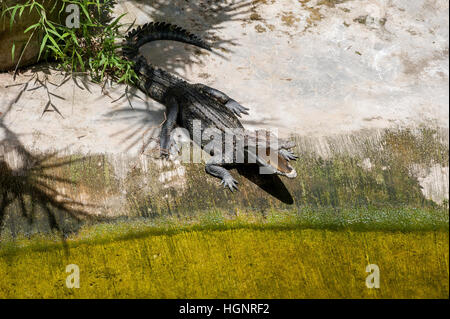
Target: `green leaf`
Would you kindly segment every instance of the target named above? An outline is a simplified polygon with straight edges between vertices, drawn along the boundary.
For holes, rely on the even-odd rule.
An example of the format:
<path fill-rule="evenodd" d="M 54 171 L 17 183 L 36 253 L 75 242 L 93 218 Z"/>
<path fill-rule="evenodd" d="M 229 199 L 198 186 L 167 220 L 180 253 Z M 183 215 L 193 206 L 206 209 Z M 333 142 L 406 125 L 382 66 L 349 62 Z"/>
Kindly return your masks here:
<path fill-rule="evenodd" d="M 56 0 L 54 5 L 49 12 L 52 13 L 55 9 L 58 3 L 58 0 L 57 2 Z"/>
<path fill-rule="evenodd" d="M 112 22 L 109 26 L 110 28 L 114 28 L 118 23 L 127 13 L 125 13 L 121 15 Z"/>
<path fill-rule="evenodd" d="M 90 23 L 92 23 L 92 21 L 88 11 L 87 10 L 85 6 L 81 5 L 80 6 L 88 20 L 89 20 Z"/>
<path fill-rule="evenodd" d="M 47 46 L 47 48 L 51 50 L 55 53 L 57 57 L 61 57 L 62 52 L 56 48 L 52 46 Z"/>
<path fill-rule="evenodd" d="M 64 10 L 66 7 L 66 2 L 68 2 L 64 0 L 63 3 L 64 1 L 64 5 L 62 5 L 60 11 L 59 10 L 58 15 L 62 15 L 61 14 Z"/>
<path fill-rule="evenodd" d="M 80 46 L 74 33 L 72 31 L 71 36 L 75 43 L 78 47 Z"/>
<path fill-rule="evenodd" d="M 49 32 L 55 35 L 59 38 L 63 38 L 62 37 L 56 30 L 48 29 L 47 28 L 47 32 Z"/>
<path fill-rule="evenodd" d="M 61 56 L 65 56 L 64 55 L 62 51 L 57 43 L 53 37 L 49 35 L 48 38 L 53 45 L 59 52 Z M 48 33 L 47 34 L 48 36 Z"/>
<path fill-rule="evenodd" d="M 46 44 L 48 38 L 49 38 L 48 34 L 46 34 L 43 39 L 42 43 L 40 47 L 39 55 L 38 56 L 38 60 L 39 60 L 42 53 Z"/>
<path fill-rule="evenodd" d="M 99 67 L 100 66 L 104 65 L 106 61 L 106 58 L 102 53 L 102 57 L 99 63 Z"/>
<path fill-rule="evenodd" d="M 41 25 L 39 21 L 38 23 L 32 25 L 25 30 L 24 33 L 26 33 L 31 30 L 34 29 L 35 29 Z"/>
<path fill-rule="evenodd" d="M 13 41 L 12 51 L 11 52 L 12 56 L 12 60 L 14 61 L 15 55 L 15 42 Z"/>
<path fill-rule="evenodd" d="M 12 29 L 12 26 L 14 22 L 15 15 L 18 9 L 19 9 L 19 5 L 17 4 L 18 5 L 14 6 L 10 20 L 10 29 Z"/>
<path fill-rule="evenodd" d="M 76 50 L 75 52 L 77 56 L 83 72 L 85 71 L 85 66 L 81 56 Z"/>
<path fill-rule="evenodd" d="M 25 8 L 25 6 L 22 6 L 20 9 L 19 13 L 19 17 L 21 17 L 23 12 Z"/>
<path fill-rule="evenodd" d="M 46 11 L 44 7 L 39 3 L 35 1 L 34 0 L 32 6 L 36 5 L 37 6 L 40 8 L 40 11 L 41 9 L 44 14 Z"/>
<path fill-rule="evenodd" d="M 61 39 L 63 39 L 71 34 L 71 32 L 65 32 L 61 37 Z"/>
<path fill-rule="evenodd" d="M 46 24 L 52 29 L 55 31 L 56 31 L 56 29 L 52 22 L 51 22 L 48 20 L 46 20 Z"/>

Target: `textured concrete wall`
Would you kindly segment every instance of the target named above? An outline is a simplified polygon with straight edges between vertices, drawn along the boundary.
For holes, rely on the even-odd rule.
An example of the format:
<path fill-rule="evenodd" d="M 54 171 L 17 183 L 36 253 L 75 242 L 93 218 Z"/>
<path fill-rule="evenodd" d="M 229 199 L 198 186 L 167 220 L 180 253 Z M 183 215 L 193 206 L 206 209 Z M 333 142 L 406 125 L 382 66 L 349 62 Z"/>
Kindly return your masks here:
<path fill-rule="evenodd" d="M 449 128 L 448 97 L 448 1 L 433 0 L 395 1 L 372 0 L 338 1 L 197 1 L 158 0 L 154 1 L 119 1 L 115 12 L 128 12 L 127 21 L 142 24 L 149 21 L 166 21 L 178 24 L 207 39 L 215 49 L 214 54 L 168 41 L 148 45 L 141 49 L 150 62 L 193 82 L 201 82 L 220 89 L 251 109 L 250 114 L 242 119 L 247 128 L 275 128 L 284 136 L 292 134 L 303 139 L 299 152 L 313 148 L 316 155 L 325 158 L 337 148 L 351 151 L 362 167 L 377 167 L 372 176 L 374 183 L 386 174 L 383 165 L 376 164 L 376 150 L 383 147 L 376 138 L 368 140 L 375 151 L 366 156 L 352 143 L 369 133 L 391 129 L 430 127 L 445 131 Z M 46 75 L 47 68 L 42 65 L 42 72 L 26 72 L 14 82 L 10 74 L 0 74 L 0 141 L 7 145 L 18 144 L 36 153 L 57 151 L 63 154 L 106 155 L 115 175 L 121 181 L 133 178 L 142 182 L 137 189 L 148 189 L 142 185 L 171 185 L 172 176 L 194 176 L 193 181 L 204 182 L 204 174 L 190 175 L 176 167 L 167 168 L 149 164 L 159 131 L 159 124 L 164 120 L 164 107 L 140 94 L 143 99 L 131 98 L 133 110 L 126 99 L 111 103 L 123 94 L 124 86 L 105 87 L 109 96 L 102 94 L 102 88 L 80 77 L 64 82 L 64 76 L 53 71 Z M 428 160 L 427 154 L 443 153 L 439 143 L 431 143 L 432 149 L 422 148 L 414 154 L 404 151 L 413 148 L 407 134 L 402 143 L 392 142 L 399 150 L 396 159 L 405 165 L 394 174 L 401 185 L 410 185 L 415 198 L 425 196 L 439 202 L 448 197 L 448 159 Z M 60 88 L 47 84 L 50 91 L 64 98 L 51 97 L 56 108 L 46 108 L 49 96 L 45 87 L 33 90 L 34 80 L 27 85 L 7 86 L 27 82 L 33 75 L 57 84 L 63 83 Z M 289 188 L 300 189 L 302 181 L 299 177 Z M 244 203 L 245 193 L 241 193 L 235 202 Z M 448 148 L 448 135 L 443 134 L 443 144 Z M 270 198 L 257 193 L 261 203 Z M 122 198 L 115 201 L 105 199 L 106 202 L 123 204 Z M 217 188 L 210 188 L 211 199 L 215 196 Z M 22 165 L 19 158 L 9 165 Z M 302 196 L 299 190 L 293 196 Z M 230 197 L 224 193 L 224 202 Z M 140 154 L 144 146 L 146 155 Z M 156 176 L 147 177 L 149 171 Z M 212 186 L 215 181 L 208 179 Z"/>

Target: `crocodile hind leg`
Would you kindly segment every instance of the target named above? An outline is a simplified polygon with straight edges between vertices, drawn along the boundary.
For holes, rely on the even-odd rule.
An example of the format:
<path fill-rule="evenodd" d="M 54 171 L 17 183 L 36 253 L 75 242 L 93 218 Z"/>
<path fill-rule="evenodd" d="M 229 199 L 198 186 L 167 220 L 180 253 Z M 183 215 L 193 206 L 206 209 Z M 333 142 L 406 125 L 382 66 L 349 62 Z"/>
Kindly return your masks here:
<path fill-rule="evenodd" d="M 233 193 L 234 189 L 238 190 L 237 184 L 239 183 L 235 180 L 227 169 L 223 167 L 224 163 L 223 157 L 221 156 L 215 156 L 217 157 L 212 157 L 207 163 L 205 169 L 207 173 L 222 180 L 221 183 L 225 186 L 223 187 L 228 187 Z"/>
<path fill-rule="evenodd" d="M 245 114 L 248 115 L 248 113 L 249 109 L 241 105 L 236 101 L 224 93 L 216 89 L 200 83 L 196 83 L 198 84 L 194 84 L 194 87 L 203 92 L 210 95 L 215 98 L 227 108 L 239 117 L 241 117 L 241 114 Z"/>
<path fill-rule="evenodd" d="M 171 138 L 171 134 L 175 126 L 179 111 L 179 106 L 177 100 L 173 97 L 168 97 L 166 103 L 165 102 L 167 109 L 166 120 L 163 125 L 161 129 L 160 136 L 160 156 L 163 158 L 169 158 L 169 150 L 172 142 Z"/>

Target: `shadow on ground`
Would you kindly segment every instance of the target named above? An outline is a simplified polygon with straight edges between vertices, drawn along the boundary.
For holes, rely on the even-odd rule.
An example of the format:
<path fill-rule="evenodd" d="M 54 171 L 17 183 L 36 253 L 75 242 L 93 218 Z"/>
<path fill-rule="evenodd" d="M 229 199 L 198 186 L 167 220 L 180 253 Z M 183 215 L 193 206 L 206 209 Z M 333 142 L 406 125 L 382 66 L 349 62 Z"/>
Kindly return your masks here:
<path fill-rule="evenodd" d="M 213 48 L 213 54 L 226 58 L 226 55 L 232 53 L 232 47 L 239 45 L 238 39 L 232 38 L 226 38 L 221 34 L 222 24 L 231 21 L 244 21 L 259 4 L 258 1 L 245 0 L 239 1 L 197 1 L 175 0 L 160 0 L 152 1 L 149 8 L 147 1 L 141 0 L 135 0 L 136 6 L 143 11 L 139 12 L 146 17 L 146 22 L 166 22 L 178 25 L 206 40 Z M 179 44 L 172 41 L 161 41 L 144 46 L 142 50 L 148 61 L 155 64 L 160 67 L 181 77 L 183 75 L 178 71 L 189 69 L 190 65 L 201 63 L 203 54 L 211 54 L 204 51 L 188 45 Z M 117 5 L 123 10 L 128 10 L 122 1 Z"/>
<path fill-rule="evenodd" d="M 38 156 L 31 153 L 22 145 L 17 135 L 4 123 L 3 119 L 11 109 L 14 103 L 13 101 L 4 113 L 0 113 L 0 132 L 4 137 L 0 142 L 0 235 L 6 230 L 13 238 L 20 232 L 28 235 L 35 232 L 55 231 L 61 235 L 63 239 L 71 232 L 76 231 L 83 219 L 97 219 L 86 213 L 85 209 L 93 205 L 74 200 L 59 191 L 58 187 L 64 186 L 69 187 L 74 183 L 68 179 L 52 174 L 48 171 L 56 170 L 69 165 L 73 165 L 74 161 L 58 159 L 56 154 Z"/>

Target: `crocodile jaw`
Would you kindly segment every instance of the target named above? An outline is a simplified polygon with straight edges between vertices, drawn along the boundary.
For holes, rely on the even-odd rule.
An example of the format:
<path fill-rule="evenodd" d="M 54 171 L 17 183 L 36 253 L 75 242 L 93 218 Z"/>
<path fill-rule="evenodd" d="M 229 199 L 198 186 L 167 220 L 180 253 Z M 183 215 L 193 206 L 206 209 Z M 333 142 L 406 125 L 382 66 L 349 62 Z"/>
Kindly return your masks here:
<path fill-rule="evenodd" d="M 292 179 L 297 177 L 297 173 L 295 169 L 288 163 L 287 162 L 287 167 L 289 170 L 289 172 L 283 172 L 268 163 L 263 159 L 262 159 L 259 157 L 256 158 L 258 164 L 272 171 L 272 173 L 277 175 L 284 176 L 288 178 Z"/>
<path fill-rule="evenodd" d="M 268 164 L 264 165 L 263 166 L 265 167 L 271 170 L 272 170 L 273 174 L 274 174 L 287 177 L 288 178 L 292 179 L 297 177 L 297 173 L 295 169 L 289 165 L 290 170 L 288 173 L 282 172 L 278 170 L 272 166 Z"/>
<path fill-rule="evenodd" d="M 286 176 L 288 178 L 292 179 L 297 177 L 297 173 L 295 169 L 291 168 L 293 169 L 288 173 L 283 175 Z"/>
<path fill-rule="evenodd" d="M 287 173 L 281 172 L 277 170 L 276 173 L 278 175 L 284 176 L 288 178 L 292 179 L 297 177 L 297 173 L 295 169 L 291 167 L 290 166 L 291 170 Z"/>

